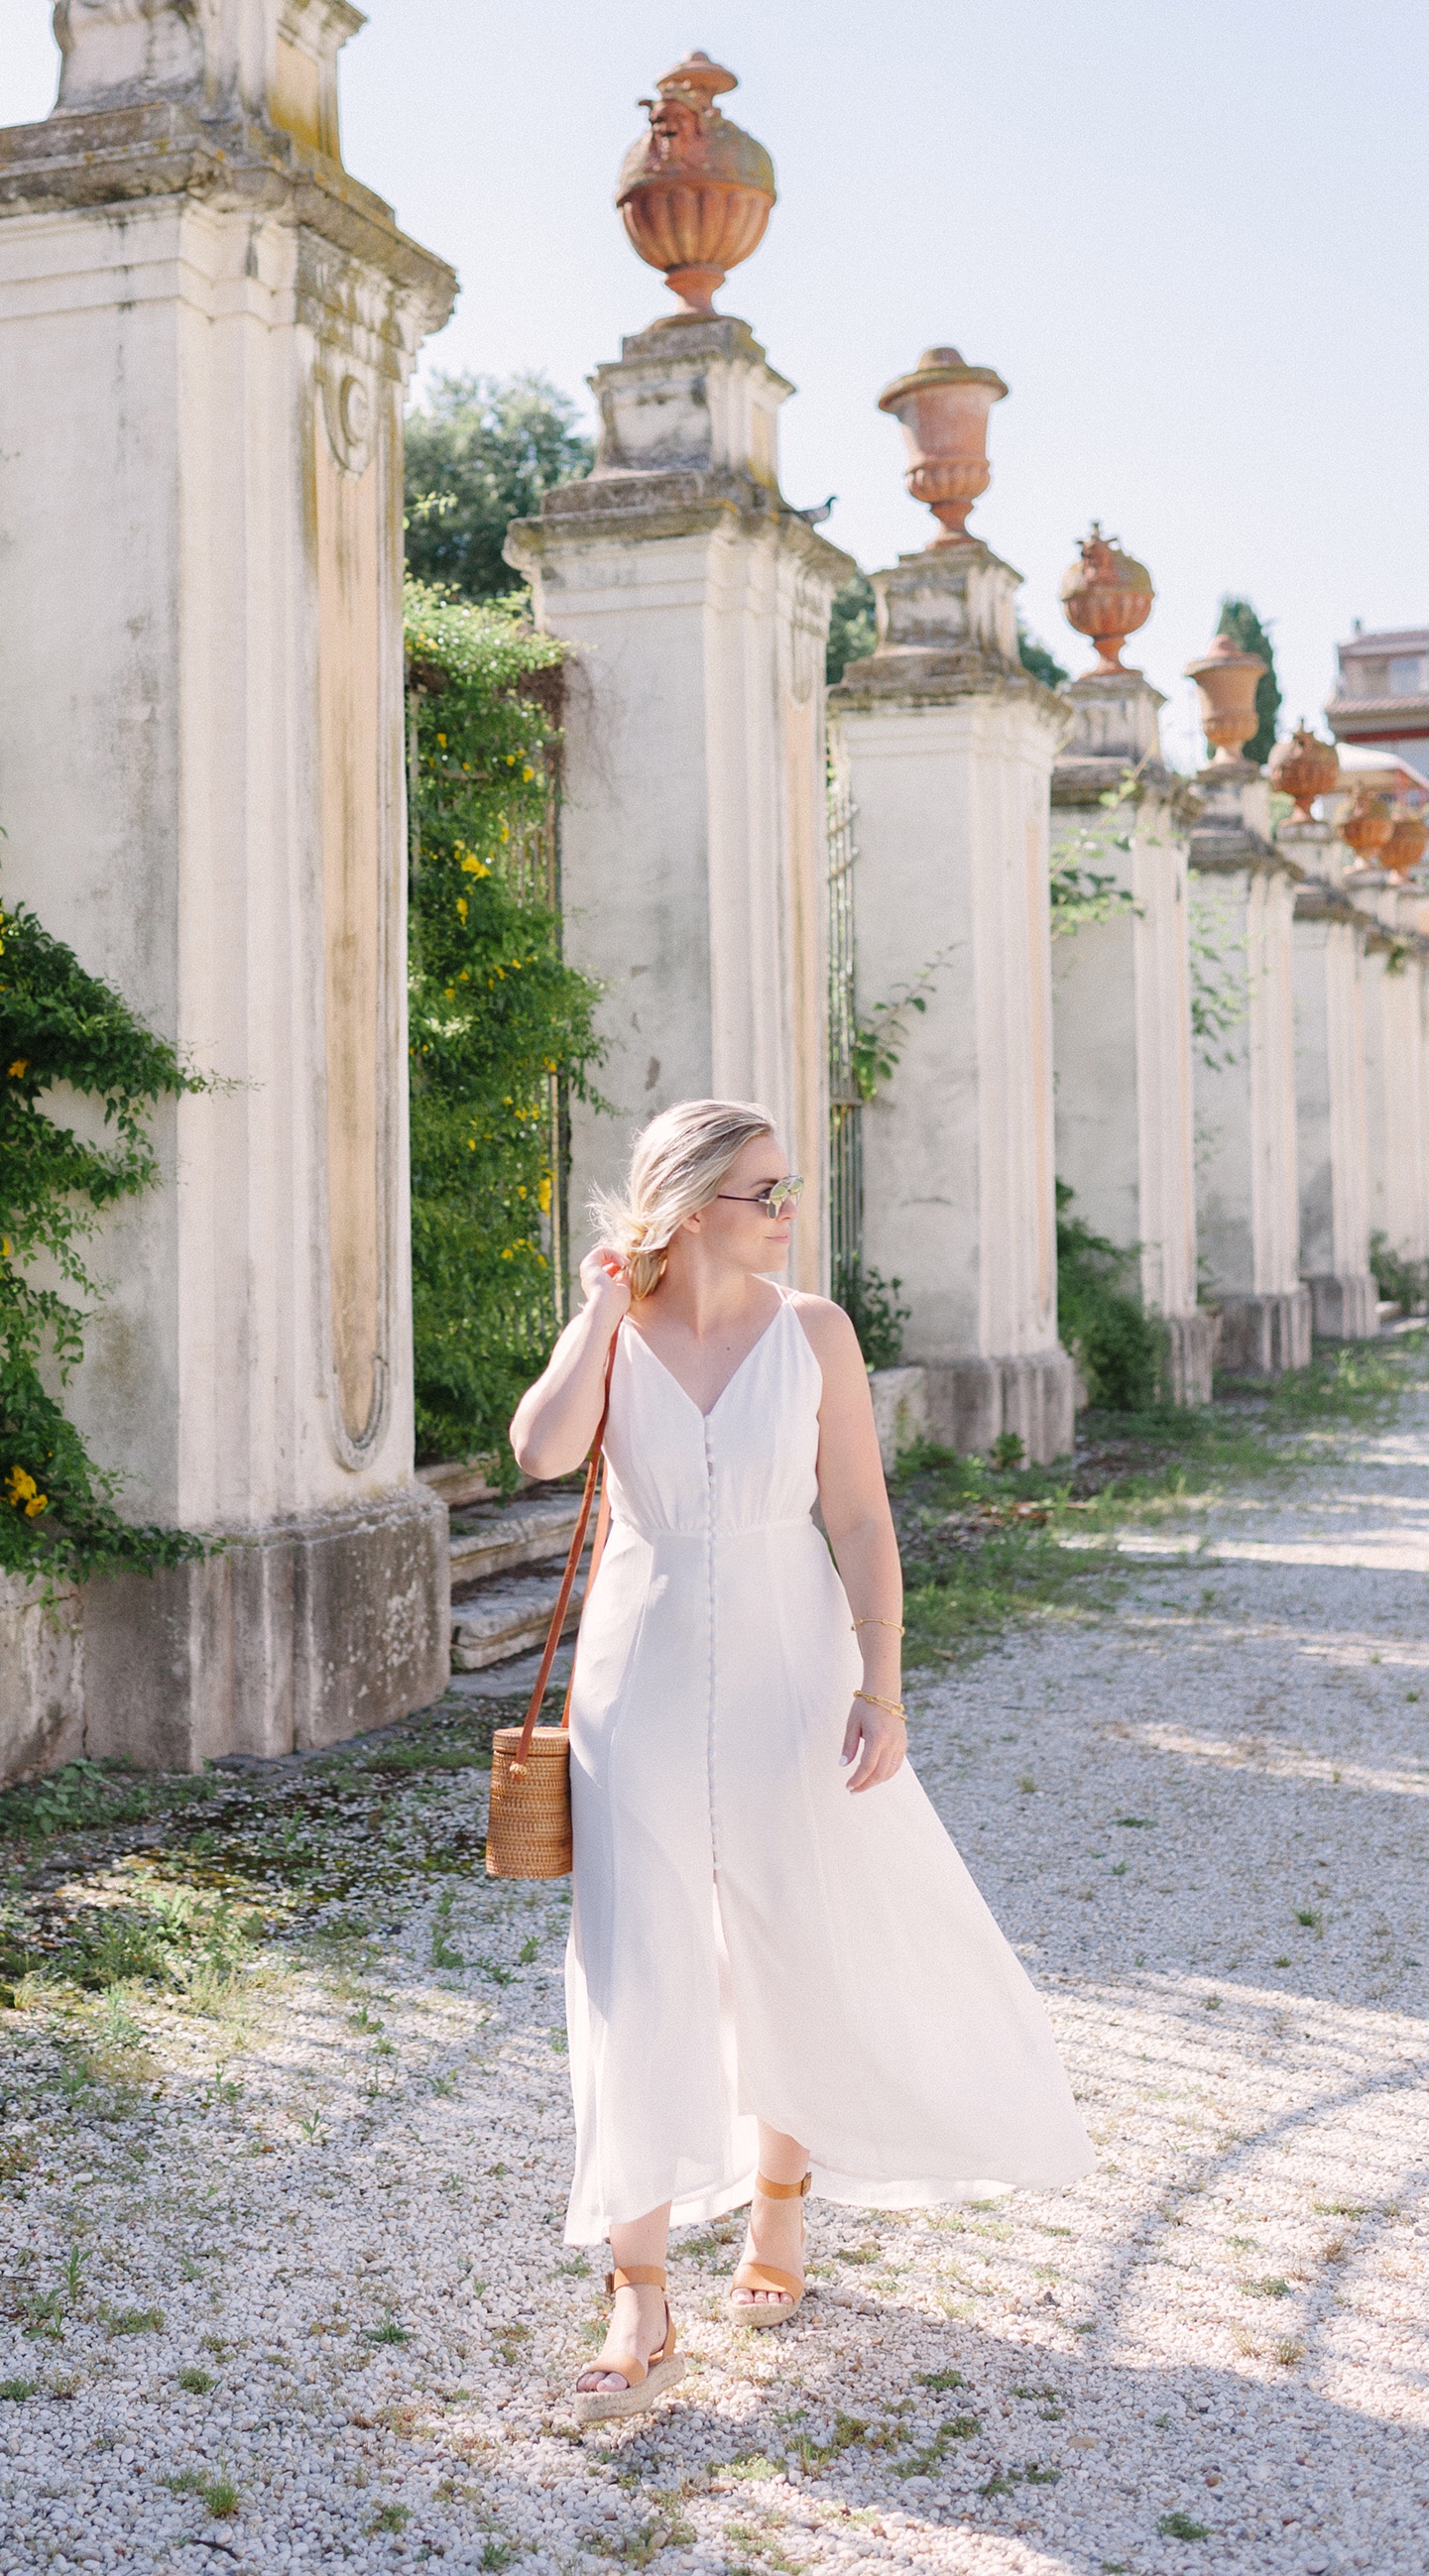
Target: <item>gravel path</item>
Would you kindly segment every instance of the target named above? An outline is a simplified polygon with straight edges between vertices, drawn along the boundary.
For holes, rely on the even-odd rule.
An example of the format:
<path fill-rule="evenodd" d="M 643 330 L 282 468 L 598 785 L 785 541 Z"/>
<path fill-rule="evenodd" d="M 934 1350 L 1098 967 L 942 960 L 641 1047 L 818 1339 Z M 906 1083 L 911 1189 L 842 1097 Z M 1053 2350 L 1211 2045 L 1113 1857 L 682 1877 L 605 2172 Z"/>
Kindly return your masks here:
<path fill-rule="evenodd" d="M 389 1838 L 382 1899 L 332 1899 L 326 1937 L 271 1944 L 241 1987 L 178 2006 L 131 1987 L 90 2008 L 44 2000 L 6 2019 L 3 2265 L 10 2318 L 0 2339 L 0 2570 L 378 2567 L 441 2560 L 447 2568 L 838 2569 L 858 2562 L 1014 2576 L 1172 2571 L 1423 2571 L 1429 2564 L 1429 2227 L 1426 2223 L 1429 1708 L 1429 1395 L 1413 1395 L 1392 1433 L 1348 1441 L 1309 1478 L 1129 1535 L 1126 1588 L 1114 1613 L 1037 1621 L 916 1692 L 916 1763 L 994 1907 L 1045 1991 L 1103 2160 L 1073 2192 L 932 2217 L 811 2211 L 814 2296 L 779 2335 L 740 2337 L 718 2313 L 738 2231 L 732 2222 L 677 2244 L 672 2295 L 696 2367 L 672 2404 L 644 2425 L 574 2439 L 562 2392 L 600 2330 L 599 2281 L 560 2242 L 569 2127 L 560 1986 L 565 1890 L 494 1887 L 450 1854 L 469 1847 L 484 1783 L 469 1771 L 413 1783 L 411 1845 Z"/>

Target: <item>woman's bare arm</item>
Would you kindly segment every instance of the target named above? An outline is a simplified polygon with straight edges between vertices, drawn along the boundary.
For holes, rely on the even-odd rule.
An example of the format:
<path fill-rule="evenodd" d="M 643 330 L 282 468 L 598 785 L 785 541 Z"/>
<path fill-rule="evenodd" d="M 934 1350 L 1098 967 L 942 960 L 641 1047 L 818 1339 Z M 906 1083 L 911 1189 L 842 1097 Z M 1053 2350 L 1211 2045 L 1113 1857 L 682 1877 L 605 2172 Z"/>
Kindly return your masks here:
<path fill-rule="evenodd" d="M 798 1295 L 795 1308 L 823 1372 L 817 1476 L 823 1522 L 856 1621 L 865 1689 L 881 1700 L 900 1700 L 902 1590 L 901 1566 L 878 1443 L 867 1373 L 851 1321 L 842 1309 L 823 1299 Z M 845 1761 L 859 1757 L 848 1786 L 859 1791 L 894 1776 L 907 1749 L 904 1724 L 870 1700 L 859 1698 L 853 1703 L 844 1750 Z"/>
<path fill-rule="evenodd" d="M 543 1480 L 568 1473 L 584 1461 L 599 1425 L 604 1395 L 604 1375 L 612 1338 L 632 1299 L 624 1267 L 613 1253 L 599 1248 L 585 1257 L 579 1271 L 587 1302 L 563 1330 L 544 1373 L 525 1393 L 512 1419 L 509 1436 L 518 1465 L 529 1474 Z"/>

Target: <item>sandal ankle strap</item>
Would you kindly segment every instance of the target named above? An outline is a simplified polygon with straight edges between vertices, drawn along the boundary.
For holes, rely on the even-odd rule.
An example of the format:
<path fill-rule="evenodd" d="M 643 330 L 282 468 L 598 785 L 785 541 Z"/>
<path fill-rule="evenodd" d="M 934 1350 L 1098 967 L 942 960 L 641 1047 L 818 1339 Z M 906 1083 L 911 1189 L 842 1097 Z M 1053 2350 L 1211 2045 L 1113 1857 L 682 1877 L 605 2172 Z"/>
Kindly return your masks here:
<path fill-rule="evenodd" d="M 798 2184 L 786 2184 L 770 2181 L 761 2173 L 756 2174 L 755 2189 L 763 2196 L 778 2200 L 798 2199 L 808 2194 L 811 2186 L 811 2173 L 807 2173 Z"/>
<path fill-rule="evenodd" d="M 667 2273 L 663 2267 L 647 2266 L 618 2267 L 604 2276 L 607 2294 L 613 2294 L 617 2289 L 632 2286 L 653 2286 L 665 2290 Z"/>

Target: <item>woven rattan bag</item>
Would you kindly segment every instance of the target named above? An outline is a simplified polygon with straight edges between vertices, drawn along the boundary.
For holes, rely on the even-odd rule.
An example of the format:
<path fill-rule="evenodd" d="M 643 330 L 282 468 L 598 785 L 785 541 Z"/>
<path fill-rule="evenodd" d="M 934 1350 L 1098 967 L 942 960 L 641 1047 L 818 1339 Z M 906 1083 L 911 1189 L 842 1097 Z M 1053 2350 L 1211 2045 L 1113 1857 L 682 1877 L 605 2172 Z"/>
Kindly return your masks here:
<path fill-rule="evenodd" d="M 604 1402 L 588 1465 L 579 1513 L 541 1663 L 523 1725 L 500 1729 L 494 1734 L 486 1857 L 487 1874 L 500 1878 L 528 1880 L 562 1877 L 572 1869 L 572 1831 L 569 1768 L 569 1728 L 572 1684 L 568 1685 L 560 1727 L 539 1727 L 537 1721 L 567 1613 L 598 1479 L 601 1497 L 584 1600 L 590 1599 L 609 1523 L 609 1492 L 601 1476 L 602 1450 L 618 1330 L 606 1365 Z"/>

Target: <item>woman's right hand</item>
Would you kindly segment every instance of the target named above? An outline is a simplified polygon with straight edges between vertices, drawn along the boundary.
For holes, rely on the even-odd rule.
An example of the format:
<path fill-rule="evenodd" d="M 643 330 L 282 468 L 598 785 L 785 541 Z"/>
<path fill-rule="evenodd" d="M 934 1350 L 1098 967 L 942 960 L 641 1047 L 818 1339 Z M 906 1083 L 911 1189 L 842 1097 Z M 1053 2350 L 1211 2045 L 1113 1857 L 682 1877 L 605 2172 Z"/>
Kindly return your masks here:
<path fill-rule="evenodd" d="M 622 1258 L 608 1246 L 597 1246 L 585 1256 L 580 1265 L 579 1276 L 587 1304 L 595 1307 L 613 1330 L 631 1305 L 631 1291 L 627 1268 Z"/>

